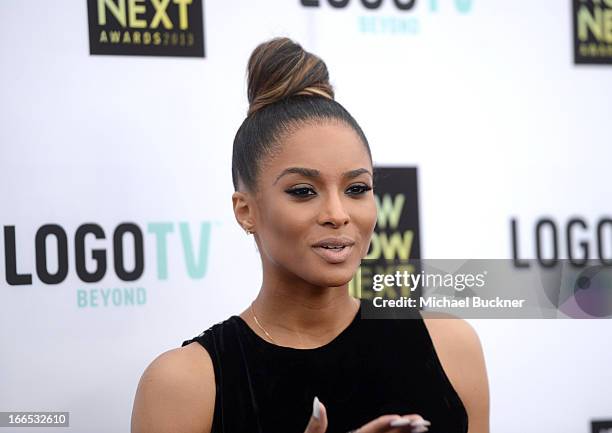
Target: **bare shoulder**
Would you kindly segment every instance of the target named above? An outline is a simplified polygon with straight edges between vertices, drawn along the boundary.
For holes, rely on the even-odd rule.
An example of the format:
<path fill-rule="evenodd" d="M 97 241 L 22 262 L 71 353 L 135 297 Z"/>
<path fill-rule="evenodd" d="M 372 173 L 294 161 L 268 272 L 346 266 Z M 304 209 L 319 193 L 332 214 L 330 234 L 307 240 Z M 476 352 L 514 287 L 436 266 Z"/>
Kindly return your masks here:
<path fill-rule="evenodd" d="M 133 406 L 131 422 L 131 433 L 169 433 L 178 431 L 188 433 L 210 433 L 214 414 L 215 394 L 215 379 L 212 361 L 207 351 L 196 341 L 185 346 L 167 351 L 161 354 L 150 363 L 143 373 L 138 385 Z"/>
<path fill-rule="evenodd" d="M 448 377 L 461 399 L 468 413 L 469 433 L 489 433 L 489 388 L 485 361 L 481 343 L 477 333 L 470 323 L 465 320 L 446 313 L 422 311 L 424 322 L 428 330 L 441 363 Z"/>
<path fill-rule="evenodd" d="M 432 338 L 440 339 L 445 343 L 458 342 L 457 346 L 460 347 L 466 343 L 480 346 L 480 340 L 475 330 L 467 321 L 463 319 L 448 313 L 428 311 L 421 311 L 421 314 Z M 457 341 L 458 338 L 462 341 Z"/>

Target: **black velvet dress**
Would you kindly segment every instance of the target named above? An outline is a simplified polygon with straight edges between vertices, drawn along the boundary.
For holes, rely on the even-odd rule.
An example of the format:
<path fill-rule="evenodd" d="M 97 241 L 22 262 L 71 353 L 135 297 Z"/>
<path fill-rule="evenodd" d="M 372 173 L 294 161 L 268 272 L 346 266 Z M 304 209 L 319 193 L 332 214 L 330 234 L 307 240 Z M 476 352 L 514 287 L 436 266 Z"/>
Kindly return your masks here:
<path fill-rule="evenodd" d="M 312 349 L 299 349 L 279 346 L 265 340 L 253 331 L 241 317 L 235 315 L 212 326 L 196 337 L 183 342 L 182 347 L 194 341 L 203 346 L 211 356 L 215 372 L 216 396 L 212 433 L 303 433 L 311 415 L 313 398 L 317 396 L 327 409 L 328 433 L 345 433 L 385 414 L 418 414 L 431 422 L 429 433 L 467 433 L 468 418 L 464 405 L 444 372 L 421 314 L 414 309 L 414 319 L 361 319 L 361 313 L 366 308 L 373 308 L 369 301 L 362 300 L 360 308 L 352 322 L 334 340 L 323 346 Z"/>

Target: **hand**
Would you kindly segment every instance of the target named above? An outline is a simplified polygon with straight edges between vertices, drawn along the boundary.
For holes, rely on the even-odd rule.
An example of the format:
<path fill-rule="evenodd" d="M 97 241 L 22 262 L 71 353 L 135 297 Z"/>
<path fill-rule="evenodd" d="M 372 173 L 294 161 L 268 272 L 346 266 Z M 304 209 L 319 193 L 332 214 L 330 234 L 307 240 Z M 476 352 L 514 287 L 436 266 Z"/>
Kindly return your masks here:
<path fill-rule="evenodd" d="M 346 433 L 419 433 L 426 432 L 430 423 L 417 414 L 411 414 L 402 416 L 395 414 L 391 414 L 378 417 L 357 429 Z M 308 424 L 304 433 L 325 433 L 327 429 L 327 419 L 325 406 L 315 397 L 313 404 L 313 412 Z"/>

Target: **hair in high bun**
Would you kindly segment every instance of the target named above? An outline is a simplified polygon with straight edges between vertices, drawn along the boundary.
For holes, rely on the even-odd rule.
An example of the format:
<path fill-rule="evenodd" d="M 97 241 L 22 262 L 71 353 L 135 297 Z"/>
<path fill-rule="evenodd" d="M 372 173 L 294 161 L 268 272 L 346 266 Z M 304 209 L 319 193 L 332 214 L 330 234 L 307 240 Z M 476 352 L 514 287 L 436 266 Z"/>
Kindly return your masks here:
<path fill-rule="evenodd" d="M 294 95 L 322 96 L 334 100 L 334 91 L 329 82 L 329 75 L 325 63 L 318 57 L 306 51 L 298 44 L 287 38 L 276 38 L 258 46 L 253 52 L 248 63 L 248 85 L 249 115 L 265 106 Z"/>
<path fill-rule="evenodd" d="M 236 191 L 240 189 L 241 183 L 248 191 L 255 191 L 261 162 L 264 158 L 273 154 L 285 136 L 296 130 L 299 126 L 315 122 L 341 121 L 356 131 L 372 159 L 367 139 L 356 121 L 341 104 L 334 100 L 334 91 L 329 81 L 329 75 L 326 64 L 317 56 L 304 50 L 300 45 L 287 38 L 274 38 L 257 46 L 249 58 L 247 70 L 248 74 L 248 95 L 249 107 L 247 116 L 238 130 L 234 139 L 232 165 L 232 180 Z"/>

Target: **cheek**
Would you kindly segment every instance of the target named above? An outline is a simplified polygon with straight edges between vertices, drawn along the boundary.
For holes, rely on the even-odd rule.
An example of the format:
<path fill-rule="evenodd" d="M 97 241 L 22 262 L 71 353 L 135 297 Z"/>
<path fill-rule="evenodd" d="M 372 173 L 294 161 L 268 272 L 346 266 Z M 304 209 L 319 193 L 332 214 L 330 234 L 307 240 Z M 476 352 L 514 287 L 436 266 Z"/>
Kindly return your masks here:
<path fill-rule="evenodd" d="M 359 225 L 360 230 L 372 231 L 376 223 L 377 217 L 377 213 L 376 204 L 374 199 L 365 201 L 356 213 L 356 221 Z"/>
<path fill-rule="evenodd" d="M 295 251 L 294 247 L 301 243 L 303 237 L 308 232 L 310 221 L 309 215 L 306 209 L 297 208 L 288 204 L 281 205 L 277 204 L 276 206 L 263 204 L 266 208 L 263 214 L 263 223 L 267 235 L 266 243 L 275 251 L 290 255 L 291 251 Z"/>
<path fill-rule="evenodd" d="M 363 255 L 365 255 L 369 246 L 370 240 L 377 221 L 377 208 L 374 200 L 372 199 L 357 212 L 354 220 L 362 240 Z"/>

